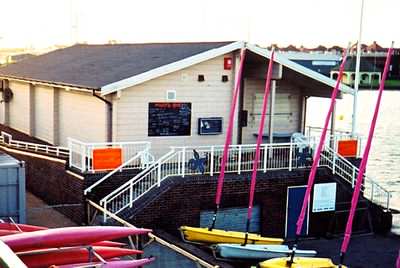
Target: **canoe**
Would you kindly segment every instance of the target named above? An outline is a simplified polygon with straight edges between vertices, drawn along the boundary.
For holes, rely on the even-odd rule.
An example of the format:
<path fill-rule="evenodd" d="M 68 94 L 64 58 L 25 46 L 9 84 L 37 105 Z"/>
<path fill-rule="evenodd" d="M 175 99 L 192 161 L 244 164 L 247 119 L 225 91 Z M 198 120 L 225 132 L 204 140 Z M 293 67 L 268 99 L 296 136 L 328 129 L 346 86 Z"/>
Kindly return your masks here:
<path fill-rule="evenodd" d="M 222 258 L 231 259 L 259 260 L 265 260 L 273 258 L 288 257 L 293 251 L 286 245 L 255 245 L 249 244 L 245 245 L 235 244 L 216 244 L 213 248 L 216 254 Z M 313 250 L 296 250 L 295 256 L 302 257 L 312 257 L 316 256 L 317 252 Z"/>
<path fill-rule="evenodd" d="M 26 232 L 30 232 L 34 231 L 45 230 L 49 228 L 44 227 L 31 225 L 23 224 L 13 224 L 15 223 L 2 222 L 4 223 L 0 223 L 0 230 L 4 230 L 17 231 L 22 230 L 20 231 Z M 16 225 L 19 227 L 17 229 Z"/>
<path fill-rule="evenodd" d="M 291 259 L 286 257 L 287 258 L 277 258 L 268 260 L 260 263 L 259 266 L 261 268 L 284 268 L 288 267 L 295 268 L 337 268 L 338 266 L 333 263 L 331 259 L 327 258 L 313 258 L 299 257 L 295 257 L 294 260 L 293 265 L 289 266 L 287 261 Z M 347 267 L 342 265 L 343 268 Z"/>
<path fill-rule="evenodd" d="M 30 268 L 46 268 L 52 265 L 62 265 L 86 262 L 89 261 L 90 255 L 91 254 L 87 248 L 64 248 L 60 249 L 53 249 L 39 250 L 17 253 L 18 257 Z M 111 247 L 93 247 L 93 250 L 103 258 L 107 260 L 107 259 L 131 255 L 142 254 L 144 251 L 121 248 Z M 93 255 L 93 261 L 100 261 Z"/>
<path fill-rule="evenodd" d="M 111 240 L 134 235 L 146 234 L 152 231 L 147 229 L 123 227 L 103 226 L 89 226 L 87 227 L 68 227 L 44 230 L 11 235 L 0 237 L 0 240 L 7 244 L 14 252 L 47 248 L 68 247 L 86 245 L 106 240 Z"/>
<path fill-rule="evenodd" d="M 226 231 L 218 229 L 214 229 L 210 231 L 206 228 L 202 228 L 185 226 L 181 226 L 179 229 L 181 232 L 182 236 L 185 241 L 199 243 L 212 244 L 225 243 L 240 244 L 244 243 L 245 232 Z M 248 238 L 248 244 L 273 244 L 277 245 L 283 243 L 283 239 L 277 238 L 263 237 L 257 234 L 249 233 Z"/>
<path fill-rule="evenodd" d="M 10 230 L 1 230 L 0 228 L 0 236 L 5 236 L 9 235 L 18 234 L 22 232 Z"/>
<path fill-rule="evenodd" d="M 154 261 L 156 259 L 153 257 L 148 257 L 150 258 L 146 258 L 135 260 L 129 260 L 113 261 L 109 261 L 105 263 L 98 262 L 96 263 L 84 263 L 68 265 L 63 265 L 57 266 L 53 265 L 48 268 L 131 268 L 140 267 L 148 264 Z"/>
<path fill-rule="evenodd" d="M 117 242 L 111 241 L 101 241 L 99 242 L 93 243 L 90 245 L 95 246 L 113 247 L 123 247 L 127 245 L 124 243 Z"/>

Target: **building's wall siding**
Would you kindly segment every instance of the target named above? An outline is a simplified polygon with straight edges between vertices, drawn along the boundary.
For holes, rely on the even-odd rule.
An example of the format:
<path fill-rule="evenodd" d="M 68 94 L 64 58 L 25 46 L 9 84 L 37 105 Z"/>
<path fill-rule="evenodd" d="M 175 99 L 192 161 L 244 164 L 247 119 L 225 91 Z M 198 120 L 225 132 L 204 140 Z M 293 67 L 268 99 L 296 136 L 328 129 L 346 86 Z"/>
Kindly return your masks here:
<path fill-rule="evenodd" d="M 58 120 L 59 128 L 59 144 L 66 147 L 68 136 L 85 142 L 106 142 L 106 112 L 105 103 L 88 93 L 82 93 L 75 91 L 67 91 L 60 88 L 58 97 L 59 107 L 59 122 Z"/>
<path fill-rule="evenodd" d="M 30 115 L 31 111 L 30 102 L 30 87 L 28 83 L 24 83 L 20 82 L 10 81 L 9 84 L 9 88 L 13 91 L 13 96 L 9 104 L 9 126 L 15 129 L 23 132 L 29 134 L 30 132 Z"/>
<path fill-rule="evenodd" d="M 273 126 L 273 132 L 280 134 L 290 134 L 299 131 L 301 116 L 301 109 L 300 104 L 301 96 L 300 91 L 297 87 L 281 81 L 277 81 L 276 88 L 275 108 Z M 258 133 L 258 130 L 261 118 L 262 104 L 265 86 L 265 80 L 245 79 L 244 86 L 244 100 L 243 109 L 248 111 L 248 123 L 247 127 L 243 127 L 243 136 L 242 140 L 243 144 L 256 142 L 256 137 L 254 134 Z M 271 101 L 271 94 L 270 94 L 267 106 L 267 113 L 263 135 L 269 135 L 269 126 Z"/>
<path fill-rule="evenodd" d="M 35 136 L 40 139 L 46 141 L 50 143 L 54 143 L 54 90 L 52 87 L 40 86 L 36 86 L 34 89 L 34 100 L 35 106 L 34 113 L 34 122 Z"/>
<path fill-rule="evenodd" d="M 161 77 L 127 89 L 123 90 L 120 96 L 114 98 L 113 140 L 122 141 L 151 141 L 154 152 L 158 155 L 167 151 L 169 146 L 224 144 L 225 132 L 227 127 L 231 102 L 233 85 L 233 70 L 227 71 L 223 69 L 223 56 L 221 56 L 176 72 Z M 188 102 L 192 103 L 191 125 L 191 136 L 152 137 L 148 137 L 148 108 L 149 102 L 166 102 L 166 90 L 176 90 L 177 96 L 176 102 Z M 223 134 L 219 135 L 205 136 L 198 135 L 197 120 L 201 117 L 223 117 Z M 229 75 L 229 81 L 225 83 L 221 81 L 221 75 Z M 205 82 L 198 82 L 197 78 L 200 73 L 205 76 Z M 237 131 L 235 122 L 234 141 L 236 141 Z"/>

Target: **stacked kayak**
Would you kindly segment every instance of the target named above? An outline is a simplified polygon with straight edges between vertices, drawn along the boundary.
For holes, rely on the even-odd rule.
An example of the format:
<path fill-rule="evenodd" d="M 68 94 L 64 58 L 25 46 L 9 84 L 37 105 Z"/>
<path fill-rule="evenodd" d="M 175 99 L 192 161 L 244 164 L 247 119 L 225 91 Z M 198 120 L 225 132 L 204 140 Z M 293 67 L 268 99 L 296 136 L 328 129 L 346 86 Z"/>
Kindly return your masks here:
<path fill-rule="evenodd" d="M 179 227 L 183 240 L 189 242 L 207 244 L 229 243 L 236 244 L 243 244 L 245 239 L 245 232 L 228 231 L 217 229 L 212 229 L 211 231 L 207 228 L 203 228 L 184 226 Z M 279 245 L 283 243 L 283 239 L 277 238 L 263 237 L 257 234 L 249 233 L 247 242 L 250 244 L 260 244 L 275 245 Z"/>
<path fill-rule="evenodd" d="M 260 263 L 259 266 L 261 268 L 286 268 L 290 267 L 293 268 L 337 268 L 338 266 L 334 264 L 331 260 L 332 259 L 324 258 L 315 258 L 299 257 L 295 257 L 292 264 L 289 263 L 290 258 L 277 258 L 265 261 Z M 343 268 L 347 268 L 346 267 L 342 265 Z"/>
<path fill-rule="evenodd" d="M 110 267 L 114 268 L 135 267 L 140 267 L 153 261 L 154 257 L 124 261 L 118 259 L 121 257 L 134 255 L 143 253 L 143 251 L 131 249 L 122 248 L 125 244 L 108 240 L 118 239 L 133 235 L 142 235 L 152 231 L 148 229 L 106 226 L 70 227 L 50 229 L 42 228 L 31 228 L 27 226 L 18 225 L 18 232 L 13 229 L 12 223 L 8 225 L 0 223 L 0 232 L 9 233 L 9 235 L 0 236 L 0 244 L 9 249 L 9 251 L 14 253 L 14 258 L 11 260 L 17 259 L 23 262 L 29 268 L 46 268 L 51 266 L 64 268 L 69 267 Z M 0 252 L 0 267 L 14 267 L 6 262 L 9 257 L 3 256 Z"/>
<path fill-rule="evenodd" d="M 236 244 L 218 244 L 212 247 L 216 255 L 217 256 L 226 259 L 255 260 L 266 260 L 274 258 L 287 257 L 293 252 L 287 245 L 256 245 L 248 244 L 244 245 Z M 295 256 L 304 257 L 312 257 L 316 256 L 317 252 L 313 250 L 295 250 Z"/>

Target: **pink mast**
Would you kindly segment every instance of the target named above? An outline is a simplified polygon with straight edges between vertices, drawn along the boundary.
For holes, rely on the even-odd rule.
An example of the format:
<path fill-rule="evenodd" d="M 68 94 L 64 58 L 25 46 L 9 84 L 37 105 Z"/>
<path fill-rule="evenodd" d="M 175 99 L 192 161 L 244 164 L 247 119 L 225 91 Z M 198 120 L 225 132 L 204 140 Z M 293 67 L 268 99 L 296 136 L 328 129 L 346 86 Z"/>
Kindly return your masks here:
<path fill-rule="evenodd" d="M 341 249 L 341 259 L 343 259 L 344 255 L 347 250 L 351 235 L 352 231 L 352 226 L 361 188 L 368 159 L 374 133 L 378 115 L 380 106 L 381 99 L 384 87 L 384 85 L 387 75 L 393 50 L 393 43 L 392 47 L 388 50 L 384 69 L 383 73 L 379 87 L 379 91 L 374 113 L 369 132 L 367 141 L 362 160 L 360 165 L 355 187 L 351 203 L 351 207 L 346 227 L 344 238 Z"/>
<path fill-rule="evenodd" d="M 235 85 L 234 93 L 233 95 L 229 119 L 227 132 L 224 146 L 223 155 L 220 172 L 218 179 L 216 198 L 215 200 L 216 206 L 211 227 L 208 229 L 211 230 L 214 228 L 218 209 L 220 204 L 223 186 L 225 173 L 225 169 L 228 156 L 229 147 L 231 143 L 232 139 L 233 125 L 235 111 L 239 93 L 240 92 L 243 69 L 245 58 L 245 54 L 246 50 L 242 48 L 240 55 L 240 64 Z"/>
<path fill-rule="evenodd" d="M 330 118 L 334 108 L 334 105 L 336 101 L 336 97 L 339 90 L 339 86 L 342 79 L 344 68 L 346 61 L 348 48 L 344 54 L 342 62 L 340 66 L 339 73 L 336 84 L 331 96 L 331 101 L 328 113 L 327 113 L 323 129 L 317 149 L 316 153 L 314 155 L 314 159 L 311 170 L 309 175 L 307 189 L 303 201 L 301 212 L 298 219 L 297 224 L 296 234 L 298 237 L 301 233 L 302 228 L 310 196 L 312 187 L 313 186 L 317 168 L 319 163 L 320 157 L 326 136 L 327 131 Z"/>

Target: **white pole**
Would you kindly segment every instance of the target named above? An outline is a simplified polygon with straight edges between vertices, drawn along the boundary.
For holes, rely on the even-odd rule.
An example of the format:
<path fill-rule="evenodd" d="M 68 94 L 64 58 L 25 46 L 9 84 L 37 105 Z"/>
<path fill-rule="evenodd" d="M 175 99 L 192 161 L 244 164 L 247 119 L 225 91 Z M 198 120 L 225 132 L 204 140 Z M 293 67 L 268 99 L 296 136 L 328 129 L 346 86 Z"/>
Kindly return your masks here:
<path fill-rule="evenodd" d="M 357 110 L 357 106 L 358 92 L 360 76 L 360 66 L 361 48 L 362 30 L 363 14 L 364 4 L 364 0 L 361 0 L 361 5 L 360 22 L 359 33 L 357 45 L 357 52 L 355 76 L 354 91 L 353 105 L 352 126 L 352 137 L 356 137 L 356 129 L 357 115 L 356 117 Z"/>

